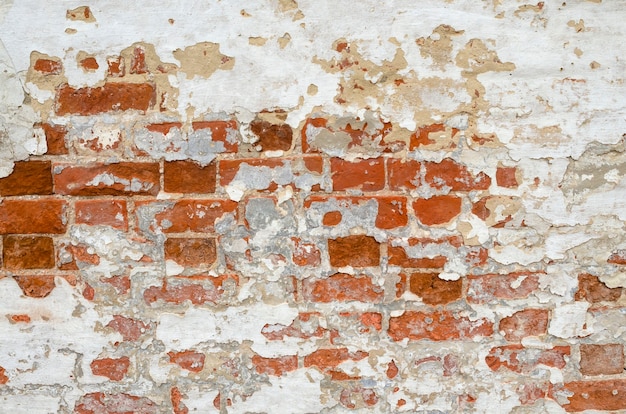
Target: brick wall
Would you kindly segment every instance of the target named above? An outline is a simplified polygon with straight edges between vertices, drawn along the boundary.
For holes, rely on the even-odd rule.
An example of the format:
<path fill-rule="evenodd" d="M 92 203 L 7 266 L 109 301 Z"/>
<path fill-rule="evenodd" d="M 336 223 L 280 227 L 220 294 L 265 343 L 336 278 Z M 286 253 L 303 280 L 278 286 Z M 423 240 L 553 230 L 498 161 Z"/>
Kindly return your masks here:
<path fill-rule="evenodd" d="M 24 76 L 31 90 L 50 91 L 30 98 L 38 119 L 31 126 L 33 136 L 42 138 L 47 149 L 12 159 L 12 172 L 0 180 L 1 272 L 0 401 L 13 412 L 141 413 L 240 412 L 473 412 L 490 413 L 626 411 L 623 316 L 626 263 L 623 144 L 590 143 L 579 157 L 524 154 L 523 130 L 516 130 L 517 143 L 480 119 L 500 109 L 483 98 L 493 92 L 480 74 L 517 77 L 516 64 L 499 57 L 495 46 L 478 38 L 447 44 L 463 33 L 444 25 L 413 43 L 435 63 L 463 71 L 459 85 L 471 93 L 451 111 L 429 108 L 424 98 L 415 98 L 422 88 L 444 91 L 452 89 L 446 76 L 425 83 L 397 57 L 378 65 L 359 49 L 359 40 L 340 39 L 327 45 L 329 60 L 319 64 L 337 76 L 337 95 L 303 114 L 302 108 L 274 106 L 270 96 L 264 108 L 244 111 L 245 96 L 229 111 L 193 108 L 181 113 L 184 77 L 208 78 L 237 67 L 240 58 L 211 43 L 201 44 L 177 64 L 162 60 L 149 42 L 83 51 L 79 58 L 32 52 Z M 364 99 L 414 100 L 414 127 L 400 121 L 382 105 L 364 104 Z M 66 21 L 91 24 L 107 10 L 67 9 Z M 556 22 L 557 10 L 540 3 L 522 11 Z M 546 145 L 568 146 L 568 138 L 554 138 L 552 129 L 542 131 Z M 281 11 L 297 21 L 298 5 L 281 1 Z M 78 85 L 75 70 L 83 77 L 98 72 L 98 81 Z M 290 41 L 280 33 L 279 47 Z"/>

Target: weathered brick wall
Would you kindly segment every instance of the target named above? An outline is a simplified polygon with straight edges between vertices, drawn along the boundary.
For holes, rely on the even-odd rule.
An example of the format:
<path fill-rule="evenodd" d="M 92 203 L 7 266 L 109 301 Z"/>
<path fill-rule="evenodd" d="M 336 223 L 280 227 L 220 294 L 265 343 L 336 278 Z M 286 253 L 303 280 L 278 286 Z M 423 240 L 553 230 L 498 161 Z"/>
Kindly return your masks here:
<path fill-rule="evenodd" d="M 55 4 L 36 12 L 65 30 L 25 42 L 28 3 L 6 7 L 0 35 L 15 62 L 0 58 L 7 87 L 1 99 L 0 201 L 0 411 L 15 413 L 293 413 L 394 412 L 549 413 L 626 410 L 626 381 L 624 356 L 626 296 L 626 168 L 623 63 L 617 51 L 600 45 L 620 41 L 616 26 L 623 2 L 464 4 L 432 0 L 423 12 L 415 3 L 376 2 L 372 10 L 355 10 L 346 27 L 319 32 L 314 10 L 328 14 L 334 3 L 280 1 L 257 6 L 238 4 L 196 10 L 195 20 L 215 22 L 214 12 L 250 37 L 217 44 L 221 29 L 207 27 L 203 39 L 175 46 L 143 25 L 158 17 L 164 25 L 197 40 L 197 28 L 178 23 L 192 15 L 166 7 L 116 23 L 118 2 L 74 8 Z M 510 25 L 514 32 L 545 38 L 550 53 L 566 53 L 552 61 L 533 58 L 525 39 L 485 34 Z M 389 22 L 395 33 L 367 27 L 374 16 Z M 392 24 L 406 13 L 426 20 Z M 99 30 L 122 30 L 120 37 L 98 34 Z M 283 56 L 304 56 L 302 68 Z"/>

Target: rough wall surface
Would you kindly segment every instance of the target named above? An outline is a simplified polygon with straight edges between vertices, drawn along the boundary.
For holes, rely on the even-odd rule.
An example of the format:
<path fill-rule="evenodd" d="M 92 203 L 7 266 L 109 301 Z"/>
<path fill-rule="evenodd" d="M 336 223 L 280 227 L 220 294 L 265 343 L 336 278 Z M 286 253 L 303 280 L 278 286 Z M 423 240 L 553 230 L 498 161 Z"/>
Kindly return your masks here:
<path fill-rule="evenodd" d="M 329 0 L 101 2 L 0 1 L 0 226 L 2 257 L 0 278 L 0 412 L 15 413 L 342 413 L 346 412 L 495 413 L 626 412 L 624 345 L 626 338 L 626 100 L 624 49 L 626 8 L 624 0 L 554 1 L 371 0 L 355 2 Z"/>

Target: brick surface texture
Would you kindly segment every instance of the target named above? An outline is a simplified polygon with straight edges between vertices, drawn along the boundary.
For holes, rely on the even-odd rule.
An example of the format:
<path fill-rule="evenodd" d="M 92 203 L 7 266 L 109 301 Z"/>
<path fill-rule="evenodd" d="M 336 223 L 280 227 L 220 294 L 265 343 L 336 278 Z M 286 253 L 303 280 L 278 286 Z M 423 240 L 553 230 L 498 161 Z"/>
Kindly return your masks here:
<path fill-rule="evenodd" d="M 0 55 L 0 130 L 0 413 L 378 413 L 507 413 L 626 412 L 626 201 L 623 84 L 623 19 L 611 1 L 540 3 L 443 1 L 350 3 L 279 0 L 261 5 L 212 1 L 189 8 L 104 2 L 97 7 L 28 1 L 0 6 L 0 32 L 7 47 Z"/>

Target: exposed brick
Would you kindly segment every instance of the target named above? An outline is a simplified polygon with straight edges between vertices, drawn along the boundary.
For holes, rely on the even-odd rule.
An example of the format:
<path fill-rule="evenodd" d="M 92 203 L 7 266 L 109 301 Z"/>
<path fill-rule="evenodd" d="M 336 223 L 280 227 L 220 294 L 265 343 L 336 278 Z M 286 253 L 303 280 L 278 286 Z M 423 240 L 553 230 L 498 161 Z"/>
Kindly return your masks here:
<path fill-rule="evenodd" d="M 183 395 L 177 387 L 172 387 L 170 391 L 170 400 L 172 404 L 173 414 L 188 414 L 189 410 L 183 402 L 182 403 Z"/>
<path fill-rule="evenodd" d="M 188 300 L 193 304 L 197 305 L 207 303 L 215 303 L 218 293 L 214 290 L 209 290 L 199 283 L 181 283 L 174 285 L 165 281 L 161 287 L 153 286 L 144 291 L 144 301 L 148 304 L 152 304 L 160 300 L 166 303 L 179 304 L 183 303 Z"/>
<path fill-rule="evenodd" d="M 61 125 L 57 125 L 45 123 L 40 125 L 44 131 L 47 143 L 47 150 L 46 154 L 51 155 L 61 155 L 68 154 L 68 150 L 65 142 L 65 138 L 67 131 L 65 127 Z"/>
<path fill-rule="evenodd" d="M 260 146 L 262 151 L 274 151 L 278 150 L 287 151 L 291 148 L 293 136 L 293 130 L 288 124 L 275 124 L 257 119 L 250 123 L 251 131 L 259 138 L 255 145 Z"/>
<path fill-rule="evenodd" d="M 400 246 L 387 246 L 388 264 L 391 265 L 400 266 L 404 268 L 424 268 L 428 269 L 435 268 L 443 268 L 447 261 L 446 256 L 436 256 L 432 258 L 425 257 L 419 258 L 413 258 L 408 256 L 404 247 Z"/>
<path fill-rule="evenodd" d="M 337 273 L 325 279 L 314 279 L 308 278 L 303 280 L 303 298 L 308 301 L 317 302 L 351 301 L 374 302 L 380 302 L 384 296 L 384 291 L 380 286 L 374 285 L 369 277 L 365 276 L 356 277 L 351 275 Z"/>
<path fill-rule="evenodd" d="M 484 190 L 488 189 L 491 183 L 491 179 L 481 171 L 478 175 L 474 175 L 464 166 L 450 159 L 443 159 L 440 163 L 430 162 L 421 162 L 413 160 L 389 159 L 387 163 L 389 185 L 392 190 L 414 189 L 426 184 L 436 189 L 440 189 L 447 187 L 453 191 L 461 191 Z"/>
<path fill-rule="evenodd" d="M 508 317 L 502 318 L 499 325 L 499 330 L 502 331 L 506 340 L 517 342 L 528 336 L 538 336 L 546 334 L 549 320 L 549 312 L 544 309 L 527 309 L 519 311 Z"/>
<path fill-rule="evenodd" d="M 82 59 L 79 63 L 82 68 L 87 71 L 94 71 L 98 69 L 99 65 L 97 61 L 94 57 L 89 57 Z"/>
<path fill-rule="evenodd" d="M 392 379 L 396 377 L 399 372 L 399 370 L 394 360 L 393 360 L 388 363 L 388 364 L 386 372 L 386 376 L 390 379 Z"/>
<path fill-rule="evenodd" d="M 611 264 L 624 265 L 626 265 L 626 249 L 622 249 L 612 252 L 612 253 L 608 259 L 607 262 Z"/>
<path fill-rule="evenodd" d="M 211 121 L 198 121 L 192 122 L 192 127 L 194 131 L 206 129 L 210 129 L 211 133 L 211 142 L 219 142 L 223 144 L 224 152 L 230 153 L 239 151 L 238 150 L 239 145 L 238 124 L 236 120 L 215 120 Z"/>
<path fill-rule="evenodd" d="M 126 201 L 114 199 L 112 200 L 78 200 L 75 205 L 76 215 L 75 221 L 77 224 L 98 225 L 110 226 L 122 230 L 127 230 L 128 226 L 127 210 Z"/>
<path fill-rule="evenodd" d="M 290 239 L 294 242 L 293 254 L 292 259 L 295 264 L 299 266 L 319 266 L 321 263 L 321 253 L 317 246 L 313 243 L 303 243 L 300 238 L 293 237 Z"/>
<path fill-rule="evenodd" d="M 49 237 L 31 236 L 14 236 L 10 235 L 3 238 L 3 261 L 5 268 L 14 270 L 27 269 L 49 269 L 54 267 L 55 263 L 55 256 L 53 240 Z"/>
<path fill-rule="evenodd" d="M 569 346 L 556 346 L 550 349 L 538 349 L 526 348 L 521 345 L 516 344 L 496 347 L 492 348 L 484 360 L 491 370 L 496 371 L 502 368 L 518 373 L 528 374 L 537 368 L 539 364 L 560 369 L 564 368 L 567 362 L 565 357 L 571 355 L 571 350 Z"/>
<path fill-rule="evenodd" d="M 508 188 L 517 188 L 519 184 L 516 176 L 517 172 L 517 167 L 508 167 L 498 166 L 496 172 L 496 182 L 498 186 Z"/>
<path fill-rule="evenodd" d="M 568 403 L 561 403 L 562 407 L 569 412 L 577 412 L 587 410 L 596 410 L 613 411 L 626 409 L 626 379 L 613 379 L 609 380 L 585 381 L 576 381 L 565 383 L 562 388 L 558 388 L 554 387 L 552 391 L 553 397 L 556 392 L 562 393 L 567 396 Z"/>
<path fill-rule="evenodd" d="M 136 46 L 133 51 L 131 58 L 130 73 L 133 74 L 144 74 L 148 72 L 148 71 L 145 59 L 145 49 L 141 46 Z"/>
<path fill-rule="evenodd" d="M 624 364 L 624 344 L 580 344 L 580 370 L 583 375 L 602 375 L 623 374 L 625 369 Z"/>
<path fill-rule="evenodd" d="M 165 162 L 163 175 L 164 181 L 164 191 L 172 193 L 214 193 L 216 188 L 217 170 L 216 163 L 213 162 L 203 167 L 196 163 L 191 161 L 175 161 L 171 162 Z"/>
<path fill-rule="evenodd" d="M 216 246 L 215 239 L 211 238 L 168 238 L 165 242 L 165 259 L 174 261 L 182 266 L 208 266 L 215 262 L 216 258 Z"/>
<path fill-rule="evenodd" d="M 297 355 L 290 355 L 273 358 L 265 358 L 255 354 L 252 358 L 252 362 L 255 367 L 257 373 L 262 374 L 266 374 L 276 376 L 281 376 L 287 372 L 295 371 L 298 366 L 298 360 Z"/>
<path fill-rule="evenodd" d="M 15 323 L 30 323 L 31 321 L 31 319 L 29 315 L 25 314 L 15 314 L 17 315 L 12 315 L 10 316 L 10 320 Z"/>
<path fill-rule="evenodd" d="M 124 378 L 130 366 L 130 359 L 126 356 L 119 358 L 109 358 L 97 359 L 91 362 L 90 367 L 94 375 L 100 376 L 104 376 L 114 381 L 119 381 Z"/>
<path fill-rule="evenodd" d="M 432 305 L 443 305 L 460 299 L 462 295 L 462 279 L 452 281 L 440 279 L 438 273 L 413 273 L 410 277 L 409 288 L 411 292 L 419 296 L 425 304 Z"/>
<path fill-rule="evenodd" d="M 420 128 L 410 137 L 410 141 L 409 150 L 413 150 L 421 146 L 426 146 L 434 143 L 434 141 L 430 139 L 429 134 L 437 132 L 444 132 L 446 129 L 446 125 L 439 123 L 425 126 Z"/>
<path fill-rule="evenodd" d="M 361 160 L 353 162 L 344 160 L 337 158 L 331 158 L 331 172 L 334 191 L 342 191 L 350 189 L 358 189 L 364 191 L 375 191 L 382 190 L 385 185 L 385 175 L 384 162 L 383 158 Z"/>
<path fill-rule="evenodd" d="M 341 213 L 338 211 L 330 211 L 332 212 L 328 212 L 323 216 L 322 223 L 323 225 L 328 226 L 333 226 L 338 225 L 341 221 L 343 217 Z"/>
<path fill-rule="evenodd" d="M 0 234 L 25 234 L 48 233 L 57 234 L 64 233 L 66 229 L 64 214 L 66 203 L 65 201 L 53 199 L 39 199 L 37 200 L 4 200 L 0 205 Z"/>
<path fill-rule="evenodd" d="M 341 206 L 349 209 L 352 206 L 375 201 L 378 206 L 377 216 L 374 225 L 380 229 L 387 230 L 405 226 L 408 224 L 407 203 L 406 197 L 398 196 L 357 196 L 353 197 L 345 196 L 333 196 L 331 197 L 318 195 L 314 195 L 307 198 L 304 204 L 305 208 L 309 208 L 318 204 L 328 203 L 332 200 L 336 200 Z M 322 224 L 328 226 L 333 226 L 339 224 L 342 218 L 341 212 L 337 211 L 330 211 L 323 216 Z"/>
<path fill-rule="evenodd" d="M 304 367 L 309 367 L 313 366 L 325 370 L 336 367 L 343 362 L 351 360 L 356 361 L 362 360 L 368 356 L 368 352 L 359 351 L 351 352 L 346 348 L 334 348 L 332 349 L 320 349 L 304 357 Z"/>
<path fill-rule="evenodd" d="M 165 233 L 179 233 L 188 231 L 197 232 L 214 232 L 215 223 L 221 218 L 228 214 L 233 214 L 237 219 L 237 203 L 229 200 L 209 199 L 195 199 L 193 200 L 183 200 L 177 201 L 170 206 L 155 215 L 152 227 L 154 231 L 162 231 Z M 139 208 L 153 204 L 153 202 L 138 202 L 135 207 Z"/>
<path fill-rule="evenodd" d="M 0 366 L 0 386 L 9 382 L 9 378 L 8 377 L 6 374 L 6 369 Z"/>
<path fill-rule="evenodd" d="M 46 75 L 53 75 L 60 74 L 63 69 L 62 63 L 60 61 L 48 59 L 40 58 L 35 61 L 33 68 L 34 70 Z"/>
<path fill-rule="evenodd" d="M 280 324 L 267 324 L 262 328 L 261 333 L 269 340 L 281 341 L 286 337 L 303 339 L 318 338 L 322 338 L 327 331 L 328 330 L 320 326 L 320 320 L 319 313 L 305 312 L 301 312 L 297 318 L 288 326 Z"/>
<path fill-rule="evenodd" d="M 56 97 L 56 113 L 59 115 L 93 115 L 104 112 L 133 110 L 146 111 L 154 105 L 155 101 L 155 86 L 151 84 L 119 83 L 105 83 L 102 87 L 87 87 L 75 89 L 68 85 L 64 85 L 58 89 Z"/>
<path fill-rule="evenodd" d="M 621 288 L 609 288 L 596 276 L 588 274 L 580 274 L 578 277 L 578 289 L 575 295 L 575 300 L 585 300 L 592 303 L 596 303 L 606 301 L 616 301 L 621 297 L 623 289 Z"/>
<path fill-rule="evenodd" d="M 111 57 L 107 58 L 107 62 L 108 68 L 107 73 L 108 77 L 116 78 L 125 76 L 124 58 L 119 56 Z"/>
<path fill-rule="evenodd" d="M 113 329 L 122 335 L 124 341 L 136 341 L 149 329 L 149 325 L 139 320 L 134 319 L 119 315 L 114 315 L 113 318 L 106 326 Z"/>
<path fill-rule="evenodd" d="M 158 163 L 139 163 L 123 162 L 115 164 L 93 164 L 85 166 L 76 166 L 59 164 L 54 167 L 55 172 L 54 179 L 55 193 L 64 195 L 85 196 L 110 195 L 120 196 L 127 195 L 157 195 L 160 188 L 160 175 Z"/>
<path fill-rule="evenodd" d="M 372 236 L 358 235 L 342 237 L 333 240 L 328 240 L 328 250 L 330 258 L 330 264 L 334 267 L 342 267 L 346 266 L 361 267 L 378 266 L 380 263 L 380 247 L 378 242 Z"/>
<path fill-rule="evenodd" d="M 467 277 L 468 286 L 467 295 L 467 301 L 475 303 L 483 303 L 501 299 L 519 299 L 526 298 L 538 288 L 539 284 L 539 274 L 528 272 L 517 272 L 508 274 L 490 274 L 478 276 L 471 275 Z"/>
<path fill-rule="evenodd" d="M 55 286 L 54 276 L 48 275 L 29 275 L 25 276 L 14 276 L 15 280 L 25 296 L 36 298 L 43 298 L 49 295 Z"/>
<path fill-rule="evenodd" d="M 117 394 L 107 394 L 100 392 L 94 392 L 82 396 L 77 402 L 74 411 L 78 414 L 98 414 L 102 413 L 121 414 L 155 414 L 159 412 L 157 404 L 148 398 L 131 395 L 123 393 Z"/>
<path fill-rule="evenodd" d="M 449 222 L 461 213 L 462 200 L 458 197 L 450 195 L 443 195 L 439 196 L 433 196 L 427 199 L 418 199 L 412 204 L 416 215 L 422 224 L 429 226 L 436 225 L 445 224 Z"/>
<path fill-rule="evenodd" d="M 489 336 L 493 334 L 493 324 L 489 321 L 485 319 L 470 320 L 469 318 L 458 315 L 449 311 L 426 312 L 418 311 L 405 311 L 402 315 L 390 318 L 388 332 L 390 337 L 395 341 L 399 341 L 406 338 L 410 340 L 418 340 L 427 339 L 435 341 L 466 339 Z"/>
<path fill-rule="evenodd" d="M 52 180 L 51 163 L 48 161 L 27 161 L 25 162 L 16 162 L 12 173 L 5 178 L 0 179 L 0 196 L 6 196 L 37 195 L 47 195 L 52 194 Z"/>
<path fill-rule="evenodd" d="M 174 352 L 167 352 L 171 363 L 174 363 L 178 365 L 182 368 L 191 372 L 197 373 L 202 371 L 204 367 L 204 363 L 206 357 L 204 353 L 198 352 L 191 350 L 184 350 L 186 351 Z"/>

